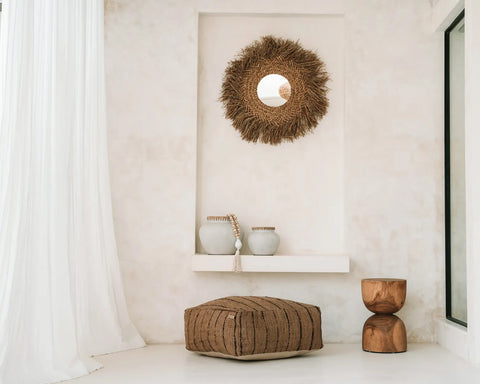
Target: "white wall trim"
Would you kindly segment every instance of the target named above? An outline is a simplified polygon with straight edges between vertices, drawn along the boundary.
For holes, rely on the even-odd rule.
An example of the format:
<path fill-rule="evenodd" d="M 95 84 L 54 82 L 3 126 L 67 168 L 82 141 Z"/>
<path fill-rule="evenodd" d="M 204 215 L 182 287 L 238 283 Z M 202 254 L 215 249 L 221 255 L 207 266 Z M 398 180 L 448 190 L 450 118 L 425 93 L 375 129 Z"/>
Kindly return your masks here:
<path fill-rule="evenodd" d="M 454 20 L 459 13 L 464 9 L 465 5 L 465 0 L 440 0 L 435 6 L 432 10 L 431 19 L 431 32 L 444 32 L 448 27 Z"/>
<path fill-rule="evenodd" d="M 480 151 L 477 150 L 480 146 L 480 112 L 478 105 L 480 98 L 480 53 L 478 49 L 480 45 L 480 2 L 476 0 L 442 0 L 433 8 L 432 17 L 432 32 L 444 32 L 464 7 L 465 9 L 465 154 L 466 212 L 466 246 L 467 280 L 467 297 L 468 327 L 465 331 L 458 326 L 444 319 L 440 320 L 437 328 L 437 340 L 440 345 L 477 365 L 480 365 Z"/>
<path fill-rule="evenodd" d="M 478 107 L 480 100 L 480 53 L 478 48 L 480 44 L 480 2 L 476 0 L 465 0 L 465 156 L 466 204 L 466 251 L 467 273 L 467 311 L 469 359 L 474 364 L 480 364 L 480 150 L 480 111 Z"/>
<path fill-rule="evenodd" d="M 445 319 L 437 319 L 436 324 L 436 329 L 437 343 L 446 349 L 455 354 L 467 360 L 468 360 L 467 328 L 461 326 Z"/>
<path fill-rule="evenodd" d="M 198 64 L 199 58 L 199 46 L 198 42 L 199 38 L 199 23 L 200 13 L 195 9 L 193 10 L 194 16 L 194 46 L 195 51 L 194 66 L 195 76 L 194 80 L 195 94 L 194 100 L 195 106 L 195 114 L 194 118 L 195 124 L 193 131 L 195 147 L 194 152 L 194 158 L 195 164 L 193 168 L 194 176 L 194 191 L 193 211 L 194 219 L 191 223 L 193 225 L 190 231 L 193 235 L 190 239 L 190 253 L 195 253 L 197 238 L 196 227 L 197 229 L 197 219 L 196 215 L 198 202 L 198 166 L 197 168 L 198 160 L 198 88 L 199 68 Z"/>

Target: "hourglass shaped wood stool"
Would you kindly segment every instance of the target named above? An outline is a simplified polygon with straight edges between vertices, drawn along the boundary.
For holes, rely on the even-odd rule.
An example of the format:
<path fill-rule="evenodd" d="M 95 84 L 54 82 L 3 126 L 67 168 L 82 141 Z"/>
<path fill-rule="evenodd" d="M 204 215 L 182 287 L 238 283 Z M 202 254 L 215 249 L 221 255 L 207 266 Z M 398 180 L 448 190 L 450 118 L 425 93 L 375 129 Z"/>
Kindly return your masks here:
<path fill-rule="evenodd" d="M 363 328 L 362 341 L 362 347 L 364 351 L 384 353 L 392 353 L 405 352 L 407 348 L 406 331 L 405 326 L 402 320 L 393 314 L 398 311 L 403 307 L 406 296 L 406 280 L 400 279 L 363 279 L 361 285 L 363 302 L 368 309 L 375 314 L 366 320 Z"/>

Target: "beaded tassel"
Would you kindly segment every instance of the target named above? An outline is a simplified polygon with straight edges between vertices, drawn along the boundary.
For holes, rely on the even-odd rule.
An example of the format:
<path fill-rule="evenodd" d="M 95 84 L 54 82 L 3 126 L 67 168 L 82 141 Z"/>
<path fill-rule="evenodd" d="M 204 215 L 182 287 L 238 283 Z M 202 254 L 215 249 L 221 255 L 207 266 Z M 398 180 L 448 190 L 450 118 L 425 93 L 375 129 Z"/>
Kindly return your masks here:
<path fill-rule="evenodd" d="M 233 270 L 235 272 L 240 272 L 241 270 L 241 263 L 240 250 L 242 246 L 242 243 L 240 239 L 240 227 L 238 221 L 238 220 L 235 214 L 228 214 L 225 216 L 227 216 L 231 224 L 233 232 L 236 238 L 235 244 L 236 252 L 235 251 Z"/>

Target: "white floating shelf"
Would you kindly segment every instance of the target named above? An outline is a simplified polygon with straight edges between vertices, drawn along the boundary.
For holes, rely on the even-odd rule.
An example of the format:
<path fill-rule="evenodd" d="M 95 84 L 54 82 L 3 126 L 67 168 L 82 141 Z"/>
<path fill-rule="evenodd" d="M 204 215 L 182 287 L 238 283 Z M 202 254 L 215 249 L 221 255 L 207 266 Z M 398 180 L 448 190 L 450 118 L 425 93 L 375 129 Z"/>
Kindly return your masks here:
<path fill-rule="evenodd" d="M 252 255 L 241 255 L 241 260 L 242 272 L 285 272 L 308 273 L 349 273 L 349 257 L 342 255 L 307 255 L 309 256 L 292 255 L 258 256 Z M 193 271 L 204 272 L 233 272 L 234 256 L 230 255 L 217 255 L 195 254 L 192 258 L 192 267 Z"/>

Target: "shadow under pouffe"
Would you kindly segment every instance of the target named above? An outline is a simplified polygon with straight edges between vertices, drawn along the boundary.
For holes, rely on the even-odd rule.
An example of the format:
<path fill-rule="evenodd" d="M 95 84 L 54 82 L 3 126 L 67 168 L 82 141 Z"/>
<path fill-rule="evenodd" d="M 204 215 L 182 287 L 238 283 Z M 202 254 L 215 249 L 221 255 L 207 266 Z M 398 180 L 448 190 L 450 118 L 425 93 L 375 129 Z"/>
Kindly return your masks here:
<path fill-rule="evenodd" d="M 187 350 L 217 357 L 245 360 L 262 360 L 284 358 L 303 354 L 323 348 L 321 325 L 321 312 L 318 306 L 276 298 L 252 296 L 232 296 L 211 301 L 185 310 L 185 337 Z"/>

